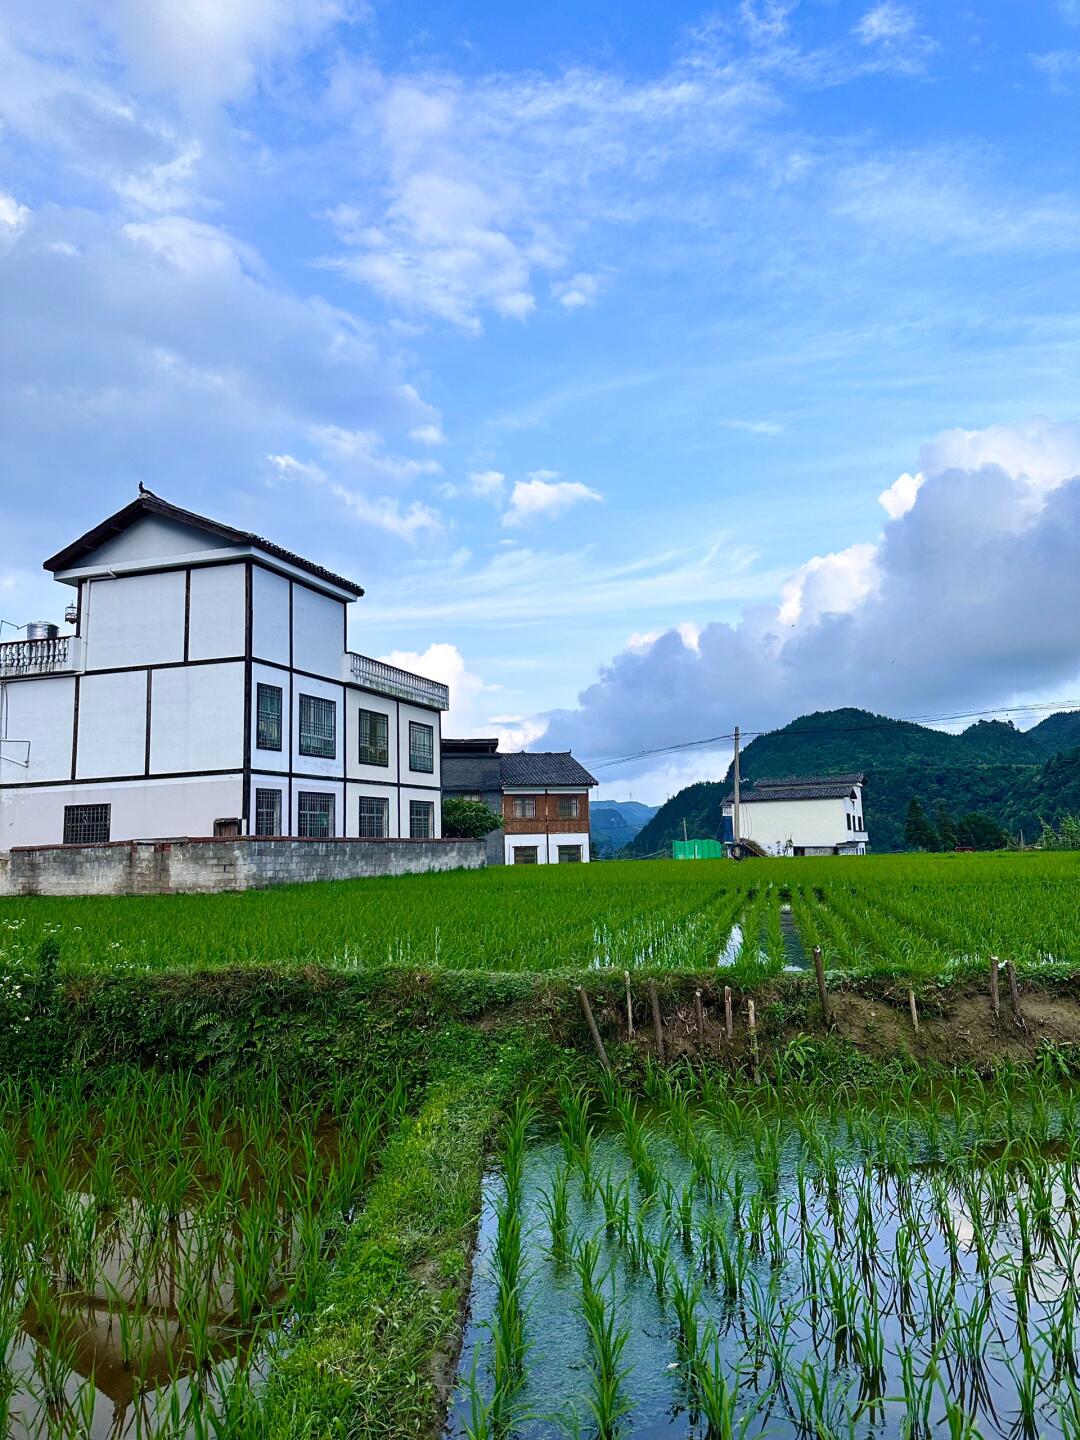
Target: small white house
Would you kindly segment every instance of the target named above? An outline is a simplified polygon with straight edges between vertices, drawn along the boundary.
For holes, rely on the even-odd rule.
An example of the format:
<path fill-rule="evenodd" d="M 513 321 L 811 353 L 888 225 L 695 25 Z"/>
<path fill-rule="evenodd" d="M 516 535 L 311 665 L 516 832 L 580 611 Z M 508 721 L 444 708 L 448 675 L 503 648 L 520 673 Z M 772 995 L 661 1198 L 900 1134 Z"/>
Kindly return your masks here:
<path fill-rule="evenodd" d="M 347 611 L 364 592 L 358 585 L 255 535 L 191 513 L 142 490 L 139 498 L 52 557 L 44 567 L 68 589 L 70 634 L 49 623 L 28 627 L 24 638 L 0 645 L 0 852 L 21 846 L 235 835 L 429 839 L 441 836 L 441 713 L 449 706 L 446 686 L 348 650 Z"/>
<path fill-rule="evenodd" d="M 863 812 L 864 774 L 856 773 L 830 776 L 762 779 L 743 785 L 740 796 L 739 839 L 752 842 L 770 856 L 864 855 L 870 847 Z M 729 841 L 733 838 L 734 796 L 728 793 L 723 803 L 724 831 Z"/>

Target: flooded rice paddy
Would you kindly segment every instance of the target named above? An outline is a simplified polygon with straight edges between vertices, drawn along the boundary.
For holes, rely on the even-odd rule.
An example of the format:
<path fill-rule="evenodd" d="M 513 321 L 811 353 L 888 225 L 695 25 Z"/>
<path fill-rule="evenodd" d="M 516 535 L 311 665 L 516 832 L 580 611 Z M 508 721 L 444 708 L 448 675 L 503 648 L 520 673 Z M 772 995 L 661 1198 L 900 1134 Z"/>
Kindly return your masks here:
<path fill-rule="evenodd" d="M 1058 1105 L 1055 1085 L 968 1100 L 944 1090 L 923 1102 L 808 1102 L 803 1109 L 745 1104 L 732 1093 L 654 1075 L 652 1101 L 644 1107 L 614 1084 L 599 1107 L 567 1093 L 556 1129 L 531 1122 L 529 1145 L 486 1182 L 467 1330 L 447 1436 L 627 1436 L 650 1440 L 717 1437 L 1013 1437 L 1073 1440 L 1080 1435 L 1080 1357 L 1076 1314 L 1080 1267 L 1080 1154 L 1073 1099 Z M 515 1271 L 514 1227 L 520 1232 L 520 1278 L 510 1294 L 505 1277 Z"/>
<path fill-rule="evenodd" d="M 275 1346 L 287 1344 L 290 1327 L 309 1306 L 326 1250 L 361 1195 L 384 1129 L 403 1108 L 402 1093 L 358 1090 L 315 1101 L 269 1082 L 237 1091 L 195 1081 L 125 1072 L 97 1094 L 86 1098 L 71 1084 L 0 1089 L 0 1431 L 18 1440 L 70 1435 L 89 1440 L 230 1433 L 230 1416 L 250 1410 Z"/>

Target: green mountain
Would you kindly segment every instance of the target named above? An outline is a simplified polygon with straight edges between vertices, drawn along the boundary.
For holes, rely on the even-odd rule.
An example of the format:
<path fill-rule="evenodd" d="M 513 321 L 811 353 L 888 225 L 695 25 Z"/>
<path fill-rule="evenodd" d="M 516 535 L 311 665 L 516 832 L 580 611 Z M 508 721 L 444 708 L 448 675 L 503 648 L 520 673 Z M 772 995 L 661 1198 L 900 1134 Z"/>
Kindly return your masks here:
<path fill-rule="evenodd" d="M 633 841 L 643 826 L 648 823 L 657 812 L 657 807 L 633 801 L 595 801 L 590 804 L 590 836 L 596 850 L 603 858 L 610 858 Z"/>
<path fill-rule="evenodd" d="M 1013 834 L 1037 835 L 1042 818 L 1052 823 L 1062 814 L 1080 811 L 1080 712 L 1055 713 L 1025 732 L 1006 721 L 979 721 L 956 735 L 850 708 L 805 715 L 776 731 L 754 737 L 742 752 L 741 769 L 744 779 L 858 771 L 866 772 L 865 813 L 873 850 L 902 850 L 905 813 L 912 797 L 919 798 L 932 821 L 940 807 L 955 818 L 973 811 L 986 811 Z M 724 782 L 695 783 L 670 799 L 638 834 L 626 852 L 638 856 L 671 853 L 671 841 L 682 837 L 684 818 L 690 838 L 719 835 L 722 797 L 730 789 L 731 771 Z"/>

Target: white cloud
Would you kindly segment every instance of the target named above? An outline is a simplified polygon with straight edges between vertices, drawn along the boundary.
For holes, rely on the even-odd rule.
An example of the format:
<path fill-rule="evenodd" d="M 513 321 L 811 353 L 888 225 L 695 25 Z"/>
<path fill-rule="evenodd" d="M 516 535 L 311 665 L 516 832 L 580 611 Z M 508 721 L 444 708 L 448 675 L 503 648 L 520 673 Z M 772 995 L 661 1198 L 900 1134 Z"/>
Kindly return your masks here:
<path fill-rule="evenodd" d="M 363 523 L 386 531 L 413 545 L 422 534 L 438 532 L 444 527 L 439 513 L 418 501 L 414 501 L 405 509 L 397 499 L 367 495 L 352 488 L 331 476 L 320 466 L 312 462 L 299 460 L 288 454 L 272 454 L 267 457 L 277 478 L 284 481 L 301 481 L 312 487 L 324 489 L 350 517 Z"/>
<path fill-rule="evenodd" d="M 877 547 L 871 543 L 860 543 L 833 554 L 813 557 L 796 571 L 783 585 L 777 619 L 781 625 L 792 627 L 799 623 L 813 623 L 825 615 L 850 613 L 872 592 L 876 584 Z"/>
<path fill-rule="evenodd" d="M 440 425 L 435 422 L 412 428 L 409 433 L 411 439 L 417 443 L 432 447 L 440 446 L 446 443 L 446 438 Z"/>
<path fill-rule="evenodd" d="M 30 217 L 30 211 L 28 207 L 17 202 L 13 196 L 0 191 L 0 256 L 15 244 L 16 238 L 25 227 Z"/>
<path fill-rule="evenodd" d="M 808 711 L 852 705 L 897 715 L 1008 704 L 1054 687 L 1080 683 L 1080 570 L 1075 559 L 1080 543 L 1080 426 L 1037 419 L 1020 426 L 945 432 L 921 449 L 918 487 L 900 491 L 880 540 L 807 561 L 784 585 L 779 606 L 749 606 L 735 623 L 714 622 L 703 627 L 691 645 L 675 630 L 635 637 L 580 696 L 577 709 L 554 712 L 543 742 L 584 755 L 617 755 L 744 728 L 772 728 Z"/>
<path fill-rule="evenodd" d="M 513 527 L 524 525 L 535 519 L 554 518 L 582 502 L 600 502 L 603 496 L 581 483 L 557 480 L 557 472 L 547 471 L 531 472 L 527 480 L 515 482 L 511 495 L 509 506 L 503 517 L 503 525 Z"/>
<path fill-rule="evenodd" d="M 420 460 L 387 453 L 380 435 L 375 430 L 353 430 L 337 425 L 316 425 L 309 428 L 310 437 L 324 455 L 333 458 L 342 474 L 403 485 L 421 476 L 441 474 L 441 465 L 433 459 Z"/>
<path fill-rule="evenodd" d="M 866 12 L 855 27 L 855 32 L 863 43 L 868 45 L 908 41 L 914 38 L 917 32 L 917 22 L 914 13 L 906 6 L 891 0 L 884 0 Z"/>
<path fill-rule="evenodd" d="M 921 472 L 914 474 L 904 472 L 884 491 L 878 497 L 879 502 L 891 519 L 898 519 L 910 510 L 915 503 L 918 491 L 926 478 Z"/>
<path fill-rule="evenodd" d="M 479 471 L 471 471 L 468 476 L 468 484 L 471 493 L 479 497 L 487 499 L 500 499 L 505 490 L 506 478 L 502 472 L 492 469 Z"/>
<path fill-rule="evenodd" d="M 479 733 L 488 734 L 492 721 L 483 718 L 488 696 L 497 691 L 497 687 L 488 684 L 478 675 L 470 671 L 459 649 L 451 643 L 435 642 L 422 652 L 399 650 L 378 657 L 385 662 L 448 685 L 450 694 L 450 708 L 443 720 L 442 731 L 444 735 L 467 736 Z"/>
<path fill-rule="evenodd" d="M 777 435 L 783 432 L 783 426 L 776 422 L 764 420 L 729 419 L 722 422 L 724 428 L 756 435 L 769 436 Z"/>
<path fill-rule="evenodd" d="M 595 304 L 601 288 L 599 277 L 581 271 L 570 279 L 552 282 L 552 294 L 563 307 L 569 310 L 588 307 Z"/>

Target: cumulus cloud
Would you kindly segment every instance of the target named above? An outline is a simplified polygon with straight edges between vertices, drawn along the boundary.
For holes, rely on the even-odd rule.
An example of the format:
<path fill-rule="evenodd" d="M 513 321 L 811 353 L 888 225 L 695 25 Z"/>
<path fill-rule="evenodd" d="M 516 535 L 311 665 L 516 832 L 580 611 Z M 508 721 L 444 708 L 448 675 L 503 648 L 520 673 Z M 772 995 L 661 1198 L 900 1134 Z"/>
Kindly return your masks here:
<path fill-rule="evenodd" d="M 447 685 L 450 693 L 450 709 L 443 718 L 442 733 L 446 735 L 467 736 L 477 733 L 478 726 L 487 734 L 492 723 L 485 715 L 485 708 L 499 688 L 485 682 L 481 676 L 471 671 L 457 646 L 450 643 L 435 642 L 422 651 L 396 650 L 378 657 L 385 662 Z"/>
<path fill-rule="evenodd" d="M 578 708 L 553 714 L 544 743 L 570 745 L 583 756 L 618 755 L 730 730 L 737 721 L 747 728 L 770 728 L 806 711 L 854 704 L 895 714 L 995 705 L 1076 680 L 1080 672 L 1080 569 L 1074 561 L 1080 541 L 1080 452 L 1078 426 L 1039 419 L 1022 426 L 947 432 L 921 449 L 918 486 L 902 486 L 879 541 L 808 561 L 785 585 L 780 605 L 750 607 L 735 622 L 705 624 L 691 646 L 675 629 L 623 649 L 580 696 Z"/>
<path fill-rule="evenodd" d="M 603 497 L 596 491 L 581 483 L 559 480 L 557 471 L 531 471 L 527 480 L 515 482 L 508 507 L 503 517 L 503 525 L 510 527 L 523 526 L 535 520 L 555 518 L 582 502 L 600 502 Z"/>
<path fill-rule="evenodd" d="M 599 276 L 581 272 L 568 279 L 554 282 L 552 286 L 552 294 L 565 309 L 571 310 L 588 307 L 596 303 L 601 288 Z"/>

